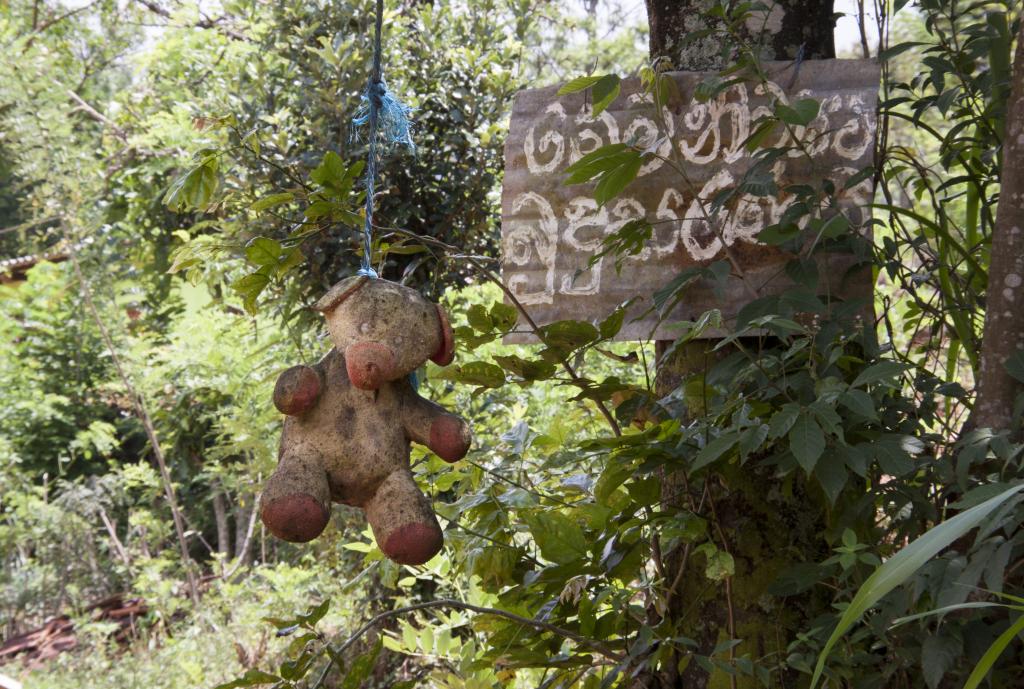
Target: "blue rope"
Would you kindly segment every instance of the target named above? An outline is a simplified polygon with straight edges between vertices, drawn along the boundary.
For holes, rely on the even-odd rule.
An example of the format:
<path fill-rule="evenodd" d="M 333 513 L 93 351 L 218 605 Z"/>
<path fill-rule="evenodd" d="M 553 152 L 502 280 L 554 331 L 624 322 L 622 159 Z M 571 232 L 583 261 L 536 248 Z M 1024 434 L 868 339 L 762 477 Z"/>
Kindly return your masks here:
<path fill-rule="evenodd" d="M 382 48 L 383 0 L 377 0 L 372 71 L 359 109 L 353 121 L 353 139 L 357 141 L 359 129 L 365 125 L 368 129 L 368 158 L 364 176 L 364 185 L 366 189 L 363 257 L 359 274 L 374 278 L 379 276 L 371 266 L 373 214 L 376 178 L 380 162 L 380 149 L 388 153 L 400 145 L 415 153 L 415 147 L 411 137 L 409 118 L 412 109 L 397 100 L 389 90 L 382 76 L 381 56 Z"/>

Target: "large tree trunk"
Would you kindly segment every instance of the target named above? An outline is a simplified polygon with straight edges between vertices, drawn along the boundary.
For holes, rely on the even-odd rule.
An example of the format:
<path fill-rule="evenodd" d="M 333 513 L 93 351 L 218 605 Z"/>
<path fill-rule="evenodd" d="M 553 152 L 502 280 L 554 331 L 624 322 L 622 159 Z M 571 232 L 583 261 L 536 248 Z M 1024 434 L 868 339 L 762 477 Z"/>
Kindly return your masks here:
<path fill-rule="evenodd" d="M 1024 23 L 1018 36 L 1002 151 L 1000 195 L 996 223 L 993 231 L 984 327 L 976 402 L 972 422 L 975 427 L 1009 430 L 1017 437 L 1021 434 L 1020 424 L 1013 425 L 1013 413 L 1016 399 L 1024 390 L 1022 383 L 1008 373 L 1007 362 L 1014 355 L 1024 365 L 1024 246 Z"/>
<path fill-rule="evenodd" d="M 736 563 L 736 575 L 727 583 L 716 585 L 704 578 L 703 567 L 686 548 L 665 554 L 666 585 L 670 590 L 666 617 L 672 622 L 675 634 L 698 640 L 700 654 L 708 655 L 717 644 L 731 637 L 744 640 L 735 652 L 756 659 L 776 654 L 784 658 L 790 633 L 806 627 L 805 609 L 821 609 L 766 597 L 766 588 L 786 563 L 802 559 L 815 563 L 828 555 L 820 536 L 822 529 L 820 505 L 812 504 L 801 480 L 794 481 L 786 491 L 771 473 L 749 465 L 724 469 L 721 478 L 728 488 L 712 487 L 720 496 L 715 506 L 716 518 Z M 832 0 L 783 0 L 745 25 L 746 34 L 762 46 L 762 59 L 795 59 L 801 51 L 805 59 L 834 57 Z M 723 68 L 732 56 L 732 48 L 716 42 L 714 36 L 684 42 L 686 34 L 709 27 L 702 13 L 713 4 L 710 0 L 647 0 L 651 58 L 668 57 L 676 69 L 692 71 Z M 680 346 L 671 360 L 662 362 L 655 387 L 662 396 L 676 388 L 685 377 L 710 367 L 719 354 L 712 354 L 713 340 Z M 675 661 L 655 680 L 661 688 L 703 689 L 713 685 L 743 687 L 754 681 L 748 678 L 730 678 L 723 673 L 712 676 L 693 661 L 678 672 Z M 693 496 L 689 495 L 683 474 L 665 475 L 661 499 L 666 510 L 685 509 Z M 669 342 L 658 342 L 657 353 L 660 361 Z M 685 660 L 685 652 L 674 661 Z"/>
<path fill-rule="evenodd" d="M 835 57 L 833 32 L 835 23 L 832 0 L 767 0 L 766 4 L 772 7 L 771 12 L 755 12 L 742 29 L 747 36 L 762 47 L 761 54 L 763 59 L 796 59 L 803 48 L 804 59 L 819 59 Z M 646 0 L 650 31 L 650 53 L 652 58 L 667 57 L 678 70 L 697 71 L 722 68 L 730 56 L 730 48 L 721 44 L 714 35 L 688 40 L 687 35 L 710 27 L 704 13 L 715 4 L 716 0 Z"/>

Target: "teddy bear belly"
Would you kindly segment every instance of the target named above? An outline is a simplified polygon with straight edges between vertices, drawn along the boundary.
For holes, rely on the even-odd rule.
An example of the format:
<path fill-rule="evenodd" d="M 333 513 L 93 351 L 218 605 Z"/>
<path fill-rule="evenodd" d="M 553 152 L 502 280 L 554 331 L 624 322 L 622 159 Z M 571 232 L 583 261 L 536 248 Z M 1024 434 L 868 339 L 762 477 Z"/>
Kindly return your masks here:
<path fill-rule="evenodd" d="M 362 507 L 376 494 L 378 488 L 387 476 L 395 471 L 408 466 L 407 452 L 381 452 L 380 448 L 371 449 L 366 448 L 364 453 L 356 453 L 344 456 L 339 455 L 327 459 L 328 482 L 332 500 L 344 504 Z M 355 454 L 359 454 L 358 460 Z"/>

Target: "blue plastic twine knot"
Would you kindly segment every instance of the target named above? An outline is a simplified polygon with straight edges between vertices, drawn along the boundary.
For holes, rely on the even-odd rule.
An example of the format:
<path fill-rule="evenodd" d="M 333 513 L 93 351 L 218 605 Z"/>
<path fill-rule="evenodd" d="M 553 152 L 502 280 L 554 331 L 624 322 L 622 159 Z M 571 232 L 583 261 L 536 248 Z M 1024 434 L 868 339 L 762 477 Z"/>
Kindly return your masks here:
<path fill-rule="evenodd" d="M 380 159 L 379 148 L 388 153 L 400 146 L 405 147 L 414 153 L 415 147 L 411 137 L 409 117 L 412 111 L 410 107 L 402 103 L 391 94 L 382 76 L 381 58 L 382 46 L 383 0 L 377 0 L 373 62 L 373 68 L 359 108 L 353 121 L 352 139 L 355 143 L 360 139 L 359 128 L 367 126 L 368 157 L 364 175 L 364 184 L 366 189 L 363 256 L 359 274 L 376 279 L 378 275 L 371 265 L 373 216 L 376 177 Z"/>

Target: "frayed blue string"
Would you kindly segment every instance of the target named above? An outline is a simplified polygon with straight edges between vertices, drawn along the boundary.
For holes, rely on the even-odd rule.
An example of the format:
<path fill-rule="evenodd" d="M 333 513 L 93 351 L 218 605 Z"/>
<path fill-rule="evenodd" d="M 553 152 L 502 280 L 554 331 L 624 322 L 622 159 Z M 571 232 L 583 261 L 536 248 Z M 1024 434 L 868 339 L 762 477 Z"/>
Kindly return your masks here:
<path fill-rule="evenodd" d="M 383 16 L 383 0 L 377 0 L 373 62 L 373 69 L 359 108 L 353 121 L 352 140 L 358 143 L 360 128 L 367 125 L 368 159 L 364 174 L 364 182 L 366 193 L 365 205 L 364 244 L 361 267 L 357 274 L 373 278 L 379 277 L 371 265 L 372 249 L 372 237 L 375 183 L 380 160 L 380 150 L 389 153 L 401 145 L 415 154 L 415 147 L 411 137 L 409 116 L 413 110 L 395 98 L 388 89 L 382 76 L 381 59 L 382 46 L 381 39 Z"/>

